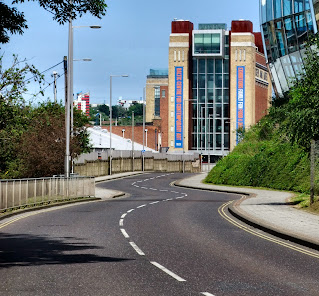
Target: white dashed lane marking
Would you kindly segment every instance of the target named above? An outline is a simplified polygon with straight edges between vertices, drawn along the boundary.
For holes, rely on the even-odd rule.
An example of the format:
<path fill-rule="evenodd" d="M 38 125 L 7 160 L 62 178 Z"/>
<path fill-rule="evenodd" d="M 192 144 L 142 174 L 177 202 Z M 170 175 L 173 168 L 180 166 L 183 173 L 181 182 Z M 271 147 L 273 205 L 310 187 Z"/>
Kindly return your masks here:
<path fill-rule="evenodd" d="M 129 236 L 125 230 L 126 229 L 122 229 L 121 227 L 121 231 L 125 238 L 129 238 Z"/>
<path fill-rule="evenodd" d="M 119 226 L 123 226 L 123 224 L 124 220 L 122 219 L 120 219 L 119 222 Z"/>
<path fill-rule="evenodd" d="M 178 281 L 182 282 L 186 281 L 186 280 L 180 277 L 174 273 L 158 263 L 153 261 L 154 262 L 149 262 L 166 273 Z"/>
<path fill-rule="evenodd" d="M 151 203 L 149 204 L 151 205 L 159 203 L 159 201 L 156 201 Z"/>
<path fill-rule="evenodd" d="M 146 204 L 142 205 L 141 205 L 136 208 L 141 208 L 146 206 Z"/>
<path fill-rule="evenodd" d="M 135 250 L 139 255 L 144 256 L 145 256 L 144 252 L 133 242 L 129 242 L 130 244 Z"/>
<path fill-rule="evenodd" d="M 209 296 L 214 296 L 214 295 L 208 292 L 201 292 L 202 295 Z"/>

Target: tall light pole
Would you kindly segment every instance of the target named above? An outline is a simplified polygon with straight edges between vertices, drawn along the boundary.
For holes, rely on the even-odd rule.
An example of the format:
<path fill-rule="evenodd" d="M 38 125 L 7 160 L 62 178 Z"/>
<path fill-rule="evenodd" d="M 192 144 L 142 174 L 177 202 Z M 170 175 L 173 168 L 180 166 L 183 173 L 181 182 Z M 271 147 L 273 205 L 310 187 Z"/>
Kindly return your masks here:
<path fill-rule="evenodd" d="M 132 170 L 134 173 L 134 111 L 132 111 Z"/>
<path fill-rule="evenodd" d="M 148 129 L 145 129 L 144 131 L 145 133 L 145 138 L 146 136 L 145 140 L 146 140 L 145 146 L 148 147 L 147 144 L 147 135 Z"/>
<path fill-rule="evenodd" d="M 183 162 L 182 160 L 183 166 L 183 174 L 185 171 L 185 161 L 184 157 L 185 151 L 185 141 L 186 135 L 185 137 L 186 132 L 186 128 L 185 111 L 186 102 L 194 101 L 198 101 L 194 99 L 186 99 L 184 100 L 183 113 Z"/>
<path fill-rule="evenodd" d="M 66 113 L 65 119 L 66 137 L 66 144 L 64 174 L 66 178 L 70 178 L 70 163 L 71 159 L 70 152 L 70 141 L 71 127 L 70 129 L 71 123 L 70 117 L 71 109 L 73 112 L 73 28 L 82 27 L 89 27 L 94 29 L 101 28 L 101 26 L 72 26 L 72 17 L 70 17 L 69 20 L 68 43 L 68 67 L 67 90 L 67 100 L 65 105 Z M 72 3 L 72 0 L 69 2 Z M 73 127 L 73 120 L 72 125 Z"/>
<path fill-rule="evenodd" d="M 109 107 L 110 111 L 109 110 L 110 118 L 110 159 L 109 163 L 110 171 L 110 175 L 112 175 L 112 78 L 115 77 L 130 77 L 126 74 L 122 75 L 110 75 L 110 103 Z"/>
<path fill-rule="evenodd" d="M 144 160 L 145 148 L 145 99 L 146 95 L 145 94 L 145 89 L 146 89 L 144 86 L 143 91 L 143 143 L 142 160 L 142 170 L 144 173 L 145 158 Z"/>

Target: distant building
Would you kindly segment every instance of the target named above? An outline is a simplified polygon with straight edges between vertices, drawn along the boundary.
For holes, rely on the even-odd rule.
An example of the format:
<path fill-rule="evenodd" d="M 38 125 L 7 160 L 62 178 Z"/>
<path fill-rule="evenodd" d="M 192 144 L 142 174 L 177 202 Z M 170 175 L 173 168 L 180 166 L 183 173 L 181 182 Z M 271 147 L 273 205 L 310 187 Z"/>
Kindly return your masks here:
<path fill-rule="evenodd" d="M 89 116 L 90 110 L 90 96 L 89 92 L 85 93 L 81 93 L 77 94 L 77 99 L 73 102 L 74 106 L 77 106 L 77 109 L 82 111 L 82 112 L 88 116 Z"/>
<path fill-rule="evenodd" d="M 154 126 L 156 126 L 156 134 L 157 134 L 155 142 L 159 143 L 159 147 L 168 147 L 168 82 L 168 69 L 150 69 L 150 73 L 147 77 L 146 86 L 146 122 L 153 122 Z"/>
<path fill-rule="evenodd" d="M 139 104 L 143 104 L 143 100 L 124 100 L 126 99 L 119 98 L 118 102 L 118 106 L 119 105 L 127 109 L 128 108 L 134 104 L 138 103 Z"/>

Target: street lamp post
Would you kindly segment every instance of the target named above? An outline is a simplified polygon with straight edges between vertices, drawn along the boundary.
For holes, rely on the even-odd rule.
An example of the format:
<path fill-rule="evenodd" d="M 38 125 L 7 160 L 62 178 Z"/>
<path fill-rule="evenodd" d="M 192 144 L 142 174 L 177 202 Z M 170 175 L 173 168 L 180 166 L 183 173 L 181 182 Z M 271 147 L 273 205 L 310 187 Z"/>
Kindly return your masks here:
<path fill-rule="evenodd" d="M 186 99 L 184 100 L 183 113 L 183 162 L 182 160 L 183 166 L 183 174 L 185 171 L 185 161 L 184 157 L 185 153 L 185 131 L 186 131 L 185 127 L 186 123 L 185 116 L 185 102 L 194 101 L 198 101 L 194 99 Z"/>
<path fill-rule="evenodd" d="M 146 129 L 144 130 L 145 134 L 145 138 L 146 142 L 145 140 L 145 146 L 148 147 L 147 144 L 147 135 L 148 129 Z"/>
<path fill-rule="evenodd" d="M 144 173 L 145 158 L 144 160 L 145 148 L 145 96 L 146 98 L 145 93 L 145 86 L 143 89 L 143 130 L 142 128 L 143 132 L 143 143 L 142 160 L 142 170 Z"/>
<path fill-rule="evenodd" d="M 69 20 L 68 41 L 68 67 L 67 90 L 67 100 L 65 106 L 66 111 L 65 120 L 66 140 L 66 144 L 64 172 L 65 177 L 68 178 L 70 177 L 70 163 L 71 159 L 70 150 L 70 138 L 71 130 L 70 126 L 73 125 L 73 115 L 72 118 L 72 124 L 70 121 L 71 109 L 73 112 L 73 28 L 82 27 L 89 27 L 94 29 L 101 28 L 101 26 L 72 26 L 72 19 L 70 16 Z"/>
<path fill-rule="evenodd" d="M 132 111 L 132 170 L 134 173 L 134 111 Z"/>
<path fill-rule="evenodd" d="M 110 75 L 110 103 L 109 107 L 110 111 L 110 159 L 109 163 L 110 171 L 110 175 L 112 175 L 112 78 L 115 77 L 128 77 L 128 75 L 126 74 L 124 75 Z"/>

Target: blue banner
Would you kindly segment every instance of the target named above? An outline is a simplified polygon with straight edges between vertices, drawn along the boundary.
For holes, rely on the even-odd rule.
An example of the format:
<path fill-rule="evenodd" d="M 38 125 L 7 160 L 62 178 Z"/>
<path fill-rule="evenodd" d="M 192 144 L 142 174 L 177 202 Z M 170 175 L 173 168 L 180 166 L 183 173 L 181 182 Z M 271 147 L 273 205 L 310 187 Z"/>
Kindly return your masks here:
<path fill-rule="evenodd" d="M 183 148 L 183 95 L 183 67 L 175 67 L 175 148 Z"/>
<path fill-rule="evenodd" d="M 236 130 L 240 129 L 240 128 L 244 129 L 245 127 L 245 66 L 237 66 L 237 102 L 236 123 Z M 236 144 L 238 144 L 241 140 L 241 139 L 238 134 L 238 132 L 236 132 Z"/>

